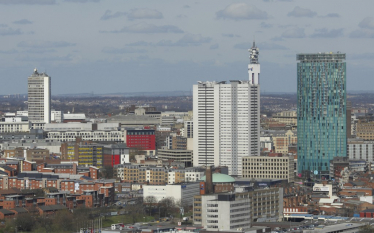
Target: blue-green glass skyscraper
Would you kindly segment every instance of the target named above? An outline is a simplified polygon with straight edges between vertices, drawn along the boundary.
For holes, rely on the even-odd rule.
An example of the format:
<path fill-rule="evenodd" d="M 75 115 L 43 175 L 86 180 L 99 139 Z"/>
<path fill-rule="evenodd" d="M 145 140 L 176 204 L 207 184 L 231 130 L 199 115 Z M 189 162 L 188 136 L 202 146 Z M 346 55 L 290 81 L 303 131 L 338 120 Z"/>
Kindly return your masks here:
<path fill-rule="evenodd" d="M 346 97 L 346 71 L 345 54 L 339 53 L 318 53 L 316 54 L 297 54 L 297 98 L 298 96 L 297 110 L 298 162 L 298 173 L 304 175 L 314 174 L 319 178 L 328 178 L 329 172 L 329 161 L 338 156 L 346 157 Z"/>

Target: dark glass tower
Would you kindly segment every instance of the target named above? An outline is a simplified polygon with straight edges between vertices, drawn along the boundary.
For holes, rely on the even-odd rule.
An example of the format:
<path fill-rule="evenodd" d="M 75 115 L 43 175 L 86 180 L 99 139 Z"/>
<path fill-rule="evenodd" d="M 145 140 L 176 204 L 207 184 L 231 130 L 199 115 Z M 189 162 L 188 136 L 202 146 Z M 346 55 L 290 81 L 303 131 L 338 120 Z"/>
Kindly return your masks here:
<path fill-rule="evenodd" d="M 298 98 L 297 109 L 298 163 L 298 171 L 299 175 L 309 176 L 311 173 L 318 178 L 328 178 L 329 172 L 329 161 L 338 156 L 342 157 L 346 156 L 346 83 L 346 71 L 345 54 L 339 53 L 320 53 L 316 54 L 297 54 L 297 96 Z"/>

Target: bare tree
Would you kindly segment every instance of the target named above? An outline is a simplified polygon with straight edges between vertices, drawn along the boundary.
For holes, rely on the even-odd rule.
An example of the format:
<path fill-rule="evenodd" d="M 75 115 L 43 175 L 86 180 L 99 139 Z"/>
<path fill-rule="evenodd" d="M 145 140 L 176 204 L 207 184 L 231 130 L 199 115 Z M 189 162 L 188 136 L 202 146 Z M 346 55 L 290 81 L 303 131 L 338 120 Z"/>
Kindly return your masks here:
<path fill-rule="evenodd" d="M 176 206 L 174 198 L 170 197 L 166 198 L 165 198 L 159 201 L 159 207 L 162 208 L 164 215 L 164 216 L 168 216 L 173 213 L 175 212 Z"/>
<path fill-rule="evenodd" d="M 147 210 L 147 211 L 149 214 L 150 217 L 153 209 L 157 204 L 158 203 L 156 198 L 153 196 L 147 196 L 144 200 L 143 204 Z"/>
<path fill-rule="evenodd" d="M 125 209 L 127 213 L 130 216 L 132 224 L 136 223 L 137 219 L 138 219 L 144 214 L 144 210 L 143 203 L 139 202 L 138 202 L 134 204 L 127 204 L 125 208 Z"/>

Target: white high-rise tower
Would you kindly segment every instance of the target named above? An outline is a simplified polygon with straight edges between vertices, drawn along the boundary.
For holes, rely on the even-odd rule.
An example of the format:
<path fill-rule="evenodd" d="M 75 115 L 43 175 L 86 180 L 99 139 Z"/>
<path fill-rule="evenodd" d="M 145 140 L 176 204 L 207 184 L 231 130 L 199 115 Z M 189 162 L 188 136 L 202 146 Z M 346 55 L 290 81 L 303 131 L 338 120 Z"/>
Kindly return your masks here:
<path fill-rule="evenodd" d="M 251 150 L 251 155 L 256 156 L 260 155 L 260 71 L 259 54 L 259 50 L 256 46 L 254 41 L 253 46 L 248 50 L 250 53 L 250 62 L 248 65 L 248 71 L 251 90 L 250 93 L 250 106 L 251 104 L 250 118 Z"/>
<path fill-rule="evenodd" d="M 44 123 L 51 123 L 51 78 L 45 73 L 38 73 L 37 69 L 35 69 L 32 75 L 28 77 L 28 116 L 33 128 L 38 129 L 44 128 Z"/>
<path fill-rule="evenodd" d="M 193 107 L 194 155 L 193 162 L 194 166 L 210 165 L 219 166 L 228 166 L 230 175 L 236 175 L 240 176 L 242 173 L 242 157 L 247 156 L 257 156 L 260 152 L 259 144 L 260 128 L 260 102 L 258 79 L 259 75 L 258 50 L 255 46 L 256 55 L 251 52 L 251 65 L 248 67 L 258 73 L 253 74 L 254 80 L 245 81 L 233 80 L 229 82 L 201 82 L 193 86 Z M 258 63 L 252 63 L 252 55 L 256 56 L 255 61 Z"/>

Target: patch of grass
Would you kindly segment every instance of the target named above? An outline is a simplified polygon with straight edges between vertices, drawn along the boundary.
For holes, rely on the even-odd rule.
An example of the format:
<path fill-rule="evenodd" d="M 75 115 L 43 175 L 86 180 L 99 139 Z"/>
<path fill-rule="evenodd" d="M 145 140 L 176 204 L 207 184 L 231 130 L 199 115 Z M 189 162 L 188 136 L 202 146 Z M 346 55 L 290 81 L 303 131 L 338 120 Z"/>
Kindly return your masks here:
<path fill-rule="evenodd" d="M 123 223 L 126 224 L 130 224 L 132 223 L 132 219 L 130 215 L 118 215 L 114 216 L 109 216 L 102 220 L 103 227 L 110 227 L 112 223 L 113 224 Z M 136 218 L 136 222 L 149 222 L 155 219 L 153 218 L 155 217 L 147 216 L 140 216 Z"/>

